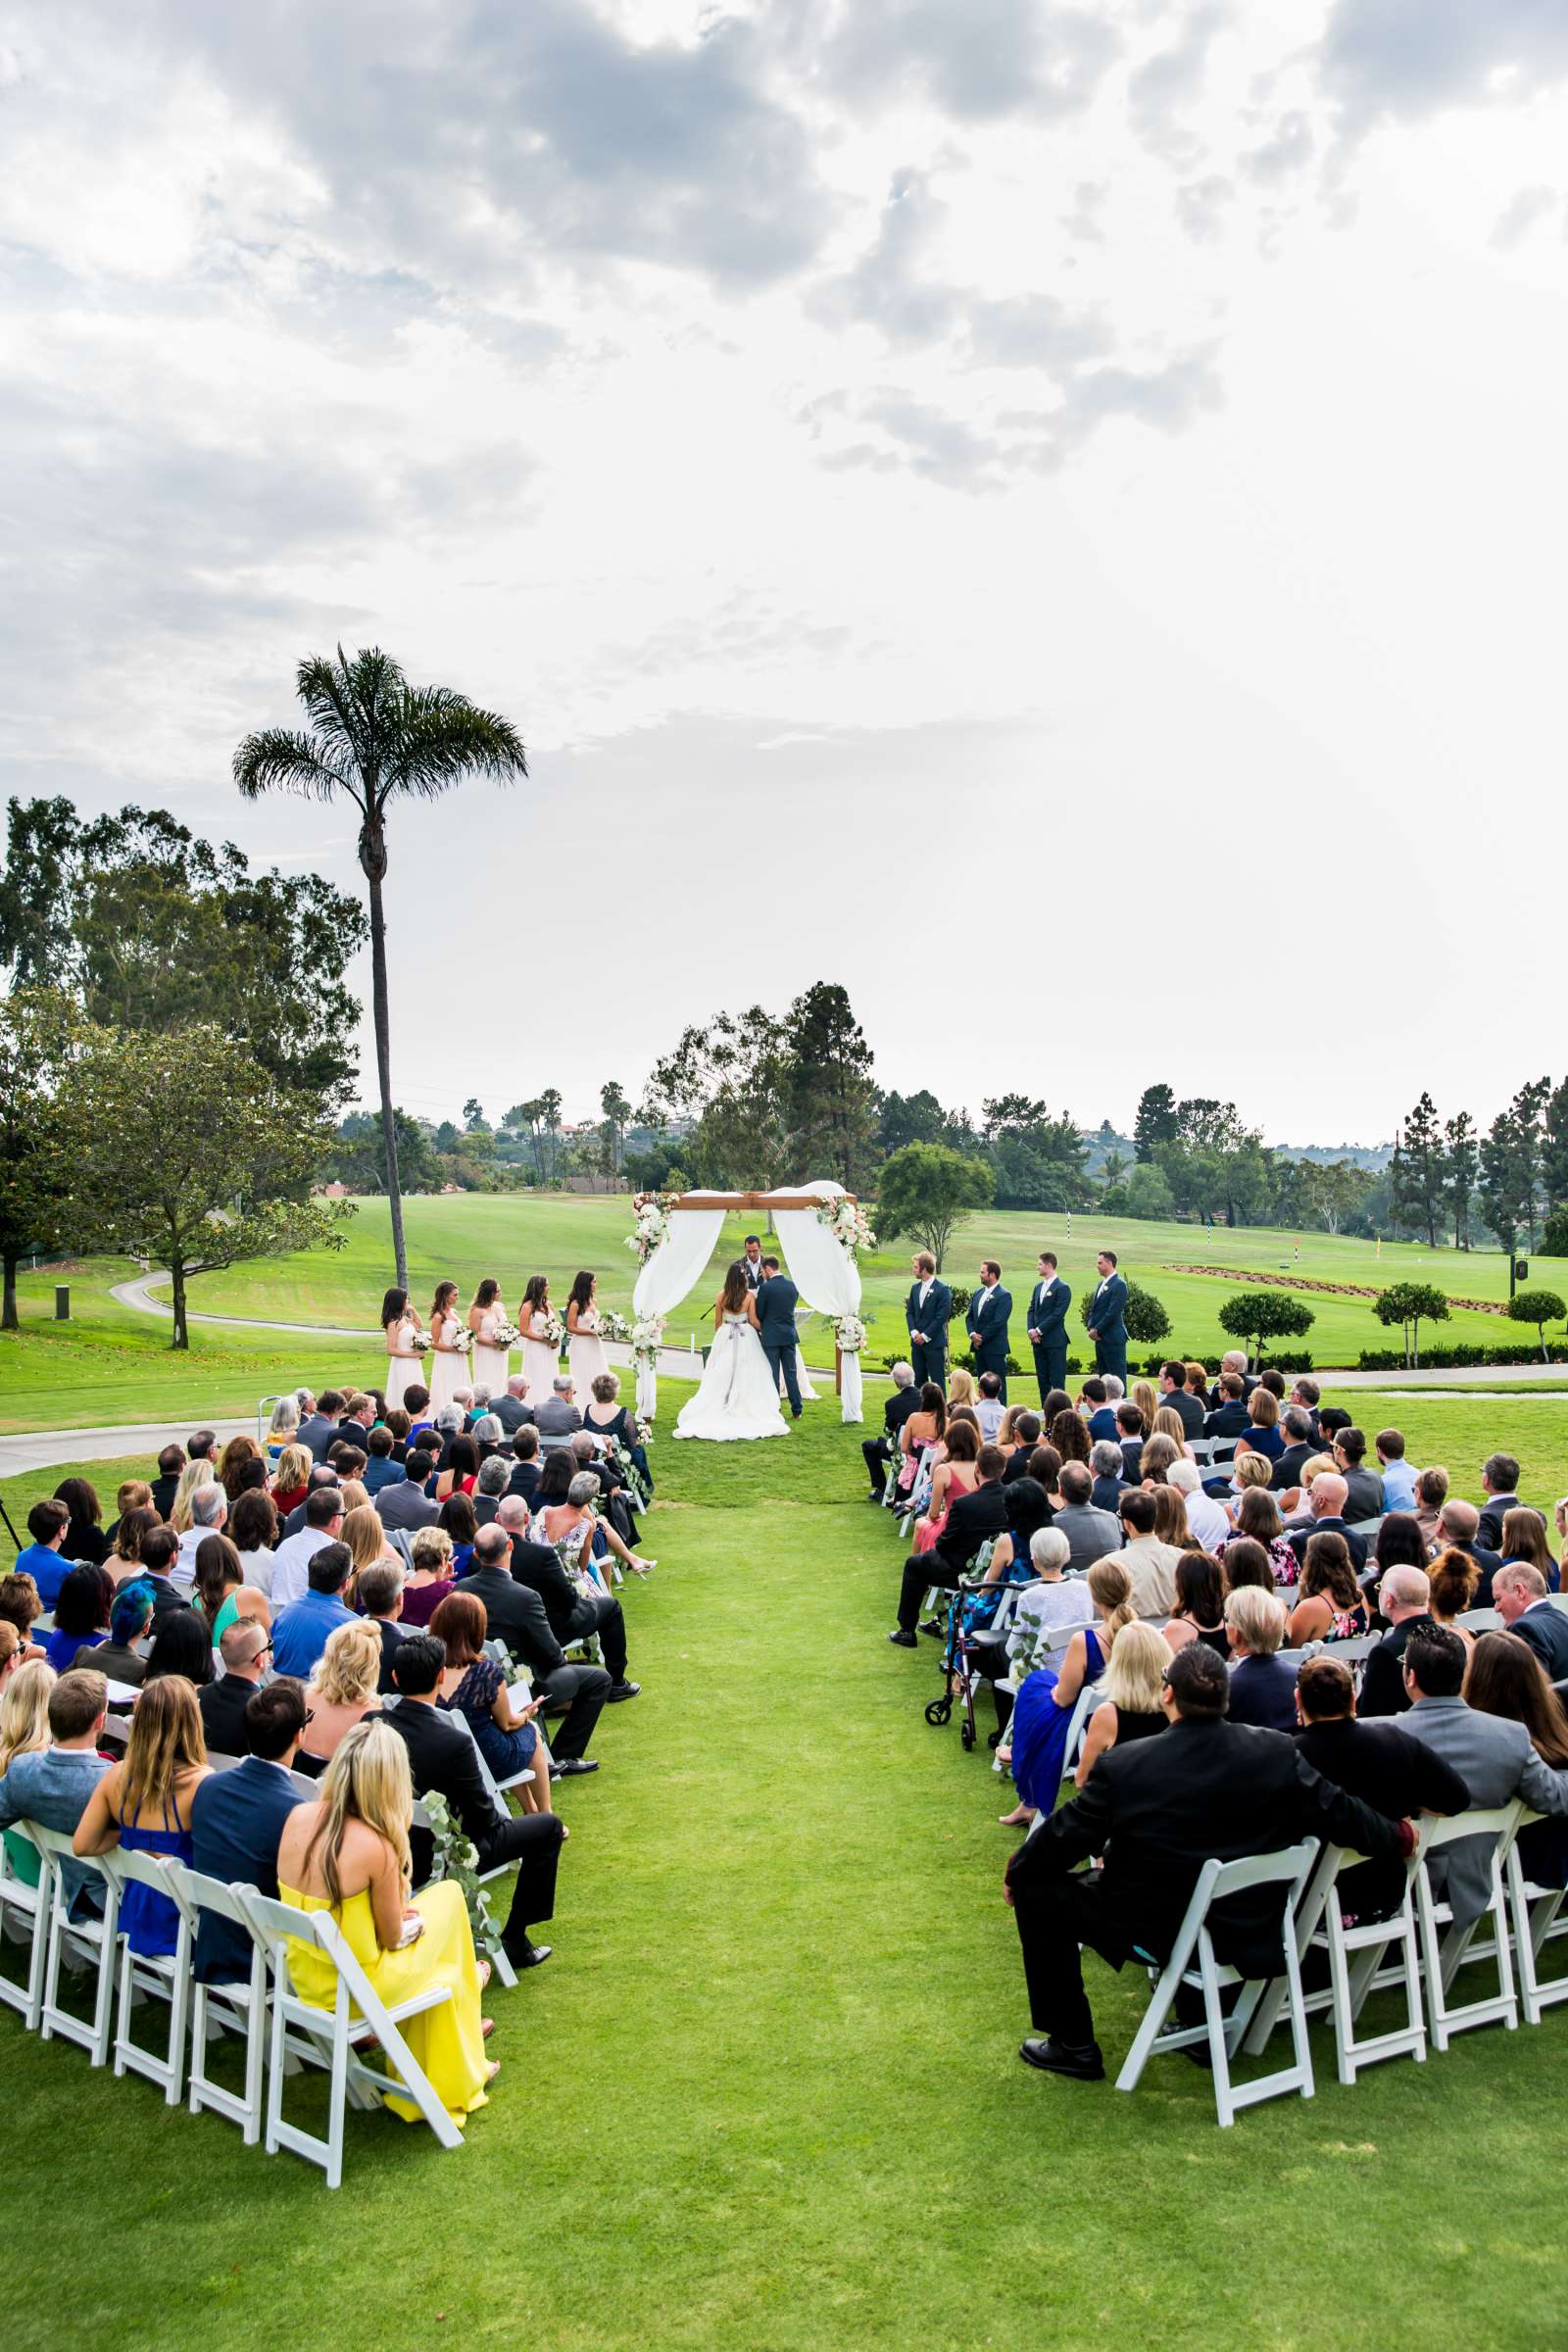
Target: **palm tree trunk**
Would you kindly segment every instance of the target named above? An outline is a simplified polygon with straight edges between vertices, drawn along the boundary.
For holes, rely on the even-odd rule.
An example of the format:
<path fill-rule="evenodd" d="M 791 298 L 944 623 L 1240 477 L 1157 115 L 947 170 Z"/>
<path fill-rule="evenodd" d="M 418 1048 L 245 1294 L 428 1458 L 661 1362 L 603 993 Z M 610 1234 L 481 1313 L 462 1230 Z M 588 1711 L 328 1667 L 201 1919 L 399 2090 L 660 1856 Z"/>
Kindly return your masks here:
<path fill-rule="evenodd" d="M 390 1076 L 389 1004 L 382 883 L 388 861 L 383 829 L 367 823 L 361 834 L 360 857 L 368 880 L 371 937 L 373 1024 L 396 1284 L 408 1288 L 407 1257 L 398 1168 L 397 1138 Z"/>

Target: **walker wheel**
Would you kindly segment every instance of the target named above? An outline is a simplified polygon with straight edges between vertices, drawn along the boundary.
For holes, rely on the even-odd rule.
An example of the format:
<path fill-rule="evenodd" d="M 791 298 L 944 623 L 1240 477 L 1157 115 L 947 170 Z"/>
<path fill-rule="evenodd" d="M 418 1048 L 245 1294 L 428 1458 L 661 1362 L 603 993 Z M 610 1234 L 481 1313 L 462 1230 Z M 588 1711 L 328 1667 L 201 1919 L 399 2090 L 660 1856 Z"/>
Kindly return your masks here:
<path fill-rule="evenodd" d="M 938 1728 L 945 1726 L 950 1720 L 952 1712 L 952 1698 L 943 1697 L 930 1702 L 925 1709 L 925 1719 L 929 1725 Z"/>
<path fill-rule="evenodd" d="M 966 1719 L 960 1725 L 960 1737 L 962 1747 L 966 1750 L 972 1750 L 975 1744 L 976 1734 L 974 1725 Z"/>

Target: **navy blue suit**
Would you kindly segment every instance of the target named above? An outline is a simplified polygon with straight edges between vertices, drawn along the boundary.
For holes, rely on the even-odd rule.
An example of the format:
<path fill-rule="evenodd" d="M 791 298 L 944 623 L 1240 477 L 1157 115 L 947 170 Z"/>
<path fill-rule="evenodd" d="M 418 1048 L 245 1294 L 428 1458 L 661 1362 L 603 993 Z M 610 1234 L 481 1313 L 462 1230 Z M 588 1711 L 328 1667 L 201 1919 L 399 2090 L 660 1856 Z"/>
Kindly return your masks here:
<path fill-rule="evenodd" d="M 1008 1349 L 1008 1323 L 1012 1304 L 1010 1295 L 998 1284 L 987 1298 L 977 1290 L 970 1303 L 969 1328 L 977 1337 L 974 1348 L 976 1375 L 994 1371 L 1001 1379 L 1001 1398 L 1006 1400 L 1006 1365 Z"/>
<path fill-rule="evenodd" d="M 952 1311 L 952 1290 L 942 1279 L 933 1276 L 923 1311 L 919 1303 L 920 1282 L 912 1284 L 906 1301 L 906 1316 L 916 1388 L 929 1380 L 945 1390 L 948 1347 L 948 1327 Z M 922 1332 L 931 1335 L 924 1342 L 915 1336 Z"/>
<path fill-rule="evenodd" d="M 1040 1332 L 1039 1343 L 1032 1343 L 1036 1374 L 1042 1405 L 1051 1391 L 1065 1386 L 1067 1348 L 1066 1316 L 1072 1300 L 1072 1290 L 1057 1275 L 1049 1286 L 1038 1282 L 1031 1296 L 1026 1328 Z"/>
<path fill-rule="evenodd" d="M 306 1799 L 275 1764 L 252 1756 L 231 1769 L 212 1773 L 197 1788 L 191 1803 L 194 1869 L 226 1884 L 251 1886 L 264 1895 L 277 1900 L 276 1860 L 281 1832 L 291 1810 Z M 242 1981 L 249 1973 L 253 1945 L 244 1930 L 204 1910 L 201 1916 L 195 1947 L 195 1975 L 201 1983 Z"/>
<path fill-rule="evenodd" d="M 794 1417 L 801 1417 L 802 1407 L 797 1369 L 798 1337 L 795 1316 L 799 1296 L 796 1286 L 783 1274 L 773 1274 L 763 1281 L 755 1293 L 761 1345 L 777 1381 L 781 1374 Z"/>
<path fill-rule="evenodd" d="M 1118 1271 L 1114 1271 L 1099 1285 L 1089 1309 L 1089 1321 L 1096 1348 L 1096 1369 L 1100 1374 L 1112 1373 L 1126 1383 L 1128 1336 L 1124 1318 L 1128 1287 Z"/>

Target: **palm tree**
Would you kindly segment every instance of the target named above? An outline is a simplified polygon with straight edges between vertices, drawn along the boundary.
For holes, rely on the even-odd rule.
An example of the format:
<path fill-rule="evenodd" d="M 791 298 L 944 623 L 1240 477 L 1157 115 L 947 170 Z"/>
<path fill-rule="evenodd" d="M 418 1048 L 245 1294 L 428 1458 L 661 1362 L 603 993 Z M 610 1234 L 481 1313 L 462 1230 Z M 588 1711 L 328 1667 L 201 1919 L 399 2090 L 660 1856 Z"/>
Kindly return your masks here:
<path fill-rule="evenodd" d="M 528 774 L 522 740 L 511 722 L 446 688 L 410 688 L 398 662 L 373 647 L 347 658 L 339 644 L 335 661 L 313 656 L 300 663 L 295 688 L 311 723 L 308 733 L 273 728 L 245 737 L 234 754 L 233 772 L 241 796 L 254 800 L 274 789 L 327 802 L 345 795 L 360 810 L 359 858 L 368 886 L 372 965 L 373 1021 L 397 1282 L 407 1286 L 407 1268 L 390 1071 L 389 1023 L 383 886 L 388 864 L 386 822 L 389 804 L 398 796 L 435 799 L 474 772 L 505 781 Z"/>

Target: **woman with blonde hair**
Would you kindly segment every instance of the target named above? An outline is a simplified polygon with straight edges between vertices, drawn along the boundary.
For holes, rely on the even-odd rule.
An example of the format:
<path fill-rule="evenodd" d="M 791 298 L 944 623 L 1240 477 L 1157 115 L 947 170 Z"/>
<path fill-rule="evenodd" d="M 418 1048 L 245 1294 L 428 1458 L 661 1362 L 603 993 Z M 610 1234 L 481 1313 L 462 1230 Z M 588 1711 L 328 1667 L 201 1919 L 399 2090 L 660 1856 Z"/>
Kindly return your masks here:
<path fill-rule="evenodd" d="M 490 1977 L 489 1963 L 477 1963 L 463 1891 L 454 1881 L 444 1880 L 410 1897 L 413 1792 L 407 1744 L 386 1724 L 372 1717 L 347 1731 L 326 1768 L 318 1800 L 297 1805 L 284 1822 L 277 1860 L 279 1897 L 299 1912 L 328 1912 L 380 1998 L 390 2007 L 441 1986 L 452 1996 L 405 2020 L 399 2031 L 456 2125 L 486 2102 L 486 2087 L 500 2069 L 485 2060 L 481 1993 Z M 337 1973 L 314 1943 L 291 1939 L 287 1948 L 290 1975 L 299 1998 L 329 2010 L 336 2000 Z M 385 2104 L 405 2122 L 421 2120 L 413 2102 L 391 2093 Z"/>
<path fill-rule="evenodd" d="M 311 1672 L 307 1688 L 307 1722 L 301 1747 L 311 1756 L 322 1762 L 329 1761 L 344 1738 L 367 1714 L 379 1711 L 377 1693 L 382 1658 L 380 1626 L 367 1617 L 335 1627 Z"/>
<path fill-rule="evenodd" d="M 372 1503 L 367 1502 L 345 1512 L 341 1538 L 351 1552 L 351 1573 L 341 1596 L 346 1606 L 357 1606 L 358 1576 L 367 1568 L 384 1559 L 402 1560 L 388 1540 L 383 1522 Z"/>
<path fill-rule="evenodd" d="M 964 1405 L 972 1409 L 976 1406 L 978 1399 L 973 1376 L 964 1366 L 952 1369 L 949 1377 L 947 1401 L 950 1409 L 956 1405 Z"/>
<path fill-rule="evenodd" d="M 198 1488 L 218 1484 L 214 1464 L 204 1456 L 194 1460 L 188 1460 L 181 1469 L 170 1514 L 170 1524 L 177 1535 L 187 1534 L 193 1523 L 192 1496 Z"/>
<path fill-rule="evenodd" d="M 1204 1548 L 1189 1527 L 1184 1496 L 1166 1482 L 1159 1482 L 1152 1488 L 1152 1496 L 1155 1508 L 1154 1535 L 1156 1541 L 1179 1550 L 1200 1551 Z"/>
<path fill-rule="evenodd" d="M 0 1695 L 0 1781 L 18 1756 L 46 1751 L 51 1744 L 48 1711 L 49 1696 L 57 1679 L 54 1671 L 41 1657 L 21 1664 L 5 1680 Z M 8 1830 L 3 1837 L 12 1871 L 24 1885 L 37 1887 L 41 1865 L 34 1845 Z"/>
<path fill-rule="evenodd" d="M 425 1527 L 414 1534 L 411 1546 L 412 1568 L 403 1588 L 403 1606 L 400 1621 L 406 1628 L 424 1630 L 440 1601 L 453 1590 L 456 1580 L 452 1571 L 453 1547 L 452 1538 L 440 1527 Z"/>
<path fill-rule="evenodd" d="M 1152 1384 L 1146 1380 L 1140 1380 L 1133 1385 L 1129 1399 L 1137 1408 L 1142 1416 L 1144 1437 L 1148 1437 L 1153 1430 L 1156 1414 L 1159 1408 L 1157 1395 Z"/>
<path fill-rule="evenodd" d="M 182 1675 L 171 1674 L 145 1684 L 131 1713 L 125 1756 L 96 1784 L 74 1837 L 74 1852 L 80 1857 L 94 1856 L 120 1844 L 125 1851 L 173 1856 L 188 1865 L 193 1859 L 190 1800 L 210 1771 L 195 1689 Z M 119 1924 L 132 1950 L 147 1956 L 172 1955 L 177 1943 L 178 1914 L 171 1898 L 132 1881 L 122 1897 Z"/>
<path fill-rule="evenodd" d="M 1168 1439 L 1176 1446 L 1179 1454 L 1189 1452 L 1185 1424 L 1172 1406 L 1162 1405 L 1157 1408 L 1154 1415 L 1152 1436 L 1162 1436 Z"/>
<path fill-rule="evenodd" d="M 1102 1681 L 1104 1697 L 1090 1716 L 1074 1778 L 1077 1788 L 1082 1788 L 1099 1757 L 1116 1745 L 1123 1745 L 1165 1731 L 1169 1725 L 1160 1700 L 1172 1653 L 1158 1628 L 1136 1621 L 1124 1627 L 1115 1642 Z"/>
<path fill-rule="evenodd" d="M 342 1482 L 340 1490 L 345 1515 L 368 1506 L 370 1501 L 368 1490 L 361 1479 L 349 1479 Z"/>
<path fill-rule="evenodd" d="M 1064 1652 L 1033 1670 L 1020 1686 L 1008 1731 L 1008 1742 L 998 1750 L 999 1762 L 1010 1762 L 1019 1800 L 1012 1812 L 1000 1818 L 1005 1827 L 1030 1823 L 1039 1809 L 1051 1810 L 1061 1783 L 1068 1731 L 1081 1690 L 1099 1681 L 1122 1629 L 1136 1621 L 1130 1573 L 1113 1554 L 1094 1562 L 1087 1576 L 1088 1592 L 1100 1624 L 1074 1634 Z"/>
<path fill-rule="evenodd" d="M 299 1444 L 289 1444 L 282 1451 L 269 1489 L 280 1519 L 286 1518 L 305 1498 L 309 1489 L 313 1460 L 310 1450 Z"/>

